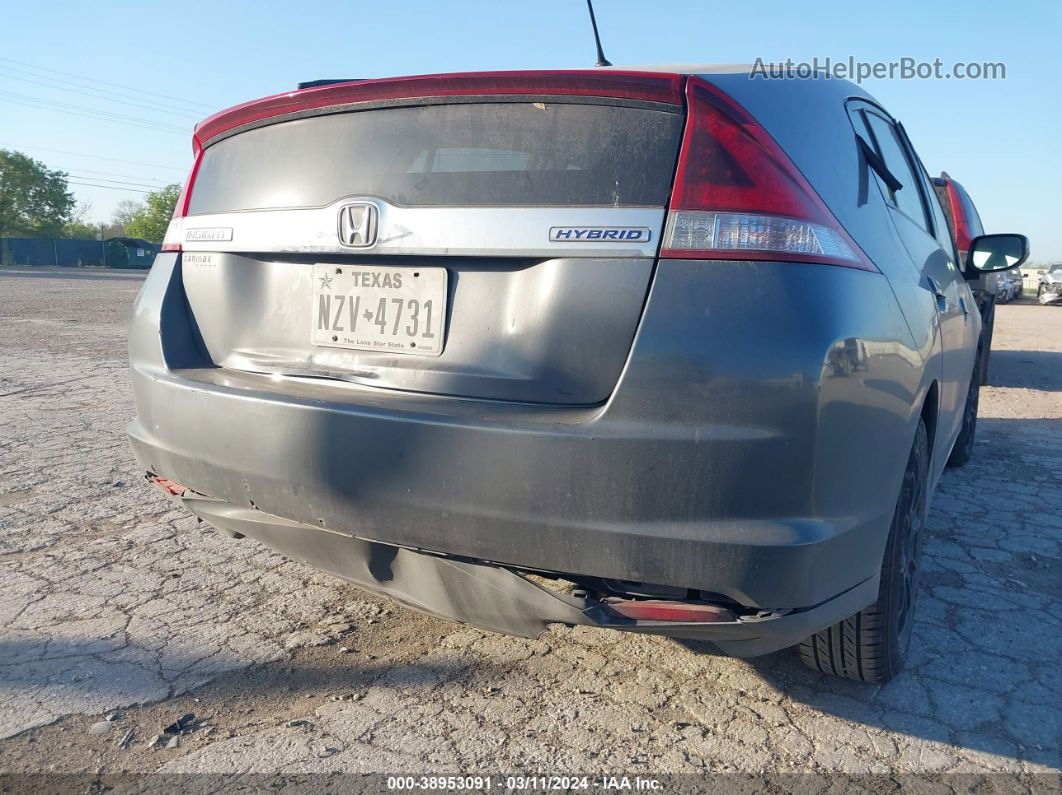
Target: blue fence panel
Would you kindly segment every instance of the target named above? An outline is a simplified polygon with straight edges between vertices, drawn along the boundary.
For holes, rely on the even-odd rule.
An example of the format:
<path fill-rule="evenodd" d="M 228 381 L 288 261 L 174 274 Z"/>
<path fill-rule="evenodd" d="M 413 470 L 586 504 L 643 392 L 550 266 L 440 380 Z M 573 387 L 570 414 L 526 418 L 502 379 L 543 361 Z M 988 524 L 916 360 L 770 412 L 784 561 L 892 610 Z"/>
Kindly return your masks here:
<path fill-rule="evenodd" d="M 0 238 L 0 265 L 33 266 L 102 266 L 109 265 L 121 267 L 149 267 L 157 246 L 151 251 L 145 250 L 142 255 L 139 249 L 134 249 L 130 254 L 120 242 L 115 244 L 119 250 L 108 252 L 108 246 L 104 241 L 71 239 L 19 238 Z"/>
<path fill-rule="evenodd" d="M 36 266 L 37 265 L 54 265 L 56 261 L 55 250 L 52 239 L 10 238 L 5 241 L 5 256 L 3 264 Z"/>
<path fill-rule="evenodd" d="M 64 266 L 105 266 L 105 254 L 104 245 L 101 241 L 68 239 L 56 239 L 54 243 L 56 264 Z"/>

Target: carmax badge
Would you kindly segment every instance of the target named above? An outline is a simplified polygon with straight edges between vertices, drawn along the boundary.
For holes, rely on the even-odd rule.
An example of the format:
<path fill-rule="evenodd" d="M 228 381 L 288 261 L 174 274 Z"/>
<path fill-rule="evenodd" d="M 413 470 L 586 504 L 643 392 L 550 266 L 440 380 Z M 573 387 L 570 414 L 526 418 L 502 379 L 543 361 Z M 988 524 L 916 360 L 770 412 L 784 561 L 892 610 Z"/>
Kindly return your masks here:
<path fill-rule="evenodd" d="M 550 242 L 589 242 L 602 243 L 635 242 L 643 243 L 650 241 L 651 231 L 646 227 L 605 227 L 559 226 L 550 228 Z"/>

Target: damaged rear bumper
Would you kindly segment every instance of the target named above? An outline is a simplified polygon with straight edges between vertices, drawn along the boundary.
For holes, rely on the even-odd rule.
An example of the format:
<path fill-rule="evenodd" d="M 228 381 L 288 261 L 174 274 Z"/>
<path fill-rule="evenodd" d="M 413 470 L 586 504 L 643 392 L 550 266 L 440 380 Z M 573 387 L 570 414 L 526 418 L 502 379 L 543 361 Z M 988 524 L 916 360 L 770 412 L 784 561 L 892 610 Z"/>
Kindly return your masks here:
<path fill-rule="evenodd" d="M 1038 297 L 1039 303 L 1043 305 L 1058 303 L 1062 303 L 1062 291 L 1056 291 L 1056 286 L 1051 286 L 1041 291 Z"/>
<path fill-rule="evenodd" d="M 605 602 L 579 592 L 565 593 L 546 588 L 513 569 L 492 563 L 445 556 L 358 538 L 350 534 L 302 524 L 254 509 L 242 507 L 186 491 L 178 497 L 191 512 L 227 533 L 250 537 L 290 557 L 330 573 L 365 590 L 386 597 L 418 612 L 496 632 L 534 638 L 547 630 L 549 624 L 580 625 L 709 641 L 726 654 L 742 658 L 764 654 L 795 644 L 808 635 L 855 612 L 877 597 L 878 579 L 872 578 L 814 608 L 736 616 L 723 609 L 718 621 L 655 621 L 625 618 Z"/>

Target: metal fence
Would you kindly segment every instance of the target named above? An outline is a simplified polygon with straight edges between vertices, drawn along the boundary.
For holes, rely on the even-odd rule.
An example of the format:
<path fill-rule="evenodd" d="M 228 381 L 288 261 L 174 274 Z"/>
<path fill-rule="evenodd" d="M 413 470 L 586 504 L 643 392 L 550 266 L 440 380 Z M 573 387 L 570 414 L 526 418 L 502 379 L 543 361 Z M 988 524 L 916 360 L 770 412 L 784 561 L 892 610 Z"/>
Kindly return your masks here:
<path fill-rule="evenodd" d="M 116 241 L 80 240 L 74 239 L 8 238 L 0 238 L 0 265 L 43 266 L 103 266 L 121 268 L 149 268 L 159 250 L 157 243 L 139 247 L 130 247 Z"/>

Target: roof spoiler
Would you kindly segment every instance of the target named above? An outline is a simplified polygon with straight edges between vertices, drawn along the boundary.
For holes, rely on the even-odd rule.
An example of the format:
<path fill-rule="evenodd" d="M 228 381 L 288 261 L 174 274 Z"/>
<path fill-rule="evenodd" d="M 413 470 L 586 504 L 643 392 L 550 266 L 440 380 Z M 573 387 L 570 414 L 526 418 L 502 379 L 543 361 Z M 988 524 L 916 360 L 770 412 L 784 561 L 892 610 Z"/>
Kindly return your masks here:
<path fill-rule="evenodd" d="M 327 113 L 331 108 L 358 106 L 369 107 L 435 97 L 502 95 L 510 97 L 591 96 L 683 106 L 685 76 L 677 73 L 595 69 L 463 73 L 355 80 L 327 80 L 299 83 L 306 91 L 290 91 L 245 103 L 217 112 L 196 126 L 193 149 L 208 147 L 213 140 L 236 130 L 283 120 L 297 114 Z"/>
<path fill-rule="evenodd" d="M 297 85 L 297 89 L 302 90 L 302 89 L 319 87 L 349 82 L 356 82 L 363 79 L 361 78 L 348 78 L 344 79 L 322 79 L 299 82 Z"/>

